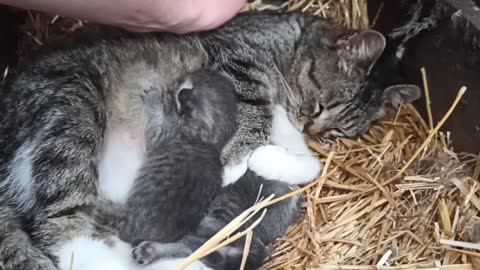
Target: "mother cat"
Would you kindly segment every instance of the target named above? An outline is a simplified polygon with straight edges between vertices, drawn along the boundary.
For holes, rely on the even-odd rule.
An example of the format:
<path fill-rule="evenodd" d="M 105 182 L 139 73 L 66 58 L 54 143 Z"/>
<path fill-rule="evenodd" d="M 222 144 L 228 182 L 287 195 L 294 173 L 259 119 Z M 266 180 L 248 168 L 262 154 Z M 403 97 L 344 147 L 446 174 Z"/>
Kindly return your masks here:
<path fill-rule="evenodd" d="M 416 86 L 398 85 L 380 89 L 369 82 L 368 72 L 385 47 L 383 35 L 373 31 L 347 32 L 319 18 L 303 14 L 259 14 L 242 14 L 217 30 L 189 35 L 113 33 L 97 32 L 91 37 L 83 36 L 75 42 L 45 52 L 20 69 L 7 89 L 0 107 L 0 169 L 1 191 L 0 226 L 0 259 L 5 270 L 54 270 L 62 246 L 79 235 L 107 239 L 106 243 L 114 248 L 122 245 L 113 235 L 111 210 L 125 202 L 137 169 L 141 166 L 144 150 L 145 117 L 139 92 L 152 86 L 166 90 L 187 73 L 200 68 L 216 69 L 235 83 L 239 101 L 238 130 L 223 152 L 223 161 L 225 165 L 225 184 L 233 181 L 246 170 L 246 160 L 253 150 L 272 141 L 287 148 L 293 146 L 286 140 L 271 138 L 273 111 L 283 111 L 293 126 L 311 136 L 336 137 L 355 137 L 365 132 L 373 121 L 383 116 L 386 110 L 417 98 L 420 92 Z M 269 162 L 291 159 L 291 153 L 274 148 L 263 147 L 256 156 L 257 173 L 268 177 Z M 295 178 L 287 166 L 279 165 L 272 174 L 287 181 Z"/>

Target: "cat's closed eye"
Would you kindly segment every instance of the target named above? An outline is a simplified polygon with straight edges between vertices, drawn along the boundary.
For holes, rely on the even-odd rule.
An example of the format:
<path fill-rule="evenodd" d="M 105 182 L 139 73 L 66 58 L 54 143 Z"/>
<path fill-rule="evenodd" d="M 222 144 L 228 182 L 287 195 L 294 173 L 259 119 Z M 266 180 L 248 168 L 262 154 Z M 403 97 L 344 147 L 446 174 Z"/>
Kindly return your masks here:
<path fill-rule="evenodd" d="M 318 102 L 317 101 L 316 106 L 313 112 L 310 116 L 310 117 L 314 118 L 319 117 L 323 110 L 323 109 L 322 105 Z"/>
<path fill-rule="evenodd" d="M 315 108 L 314 106 L 313 112 L 310 108 L 310 110 L 302 110 L 302 108 L 299 112 L 299 116 L 304 117 L 310 118 L 314 118 L 319 117 L 323 110 L 323 106 L 319 103 L 316 103 Z"/>

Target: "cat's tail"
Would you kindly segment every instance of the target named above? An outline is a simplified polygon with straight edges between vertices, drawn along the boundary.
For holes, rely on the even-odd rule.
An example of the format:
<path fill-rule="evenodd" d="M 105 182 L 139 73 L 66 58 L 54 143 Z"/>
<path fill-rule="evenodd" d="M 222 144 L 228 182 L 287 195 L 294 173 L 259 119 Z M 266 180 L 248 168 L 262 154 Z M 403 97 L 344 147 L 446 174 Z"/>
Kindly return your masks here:
<path fill-rule="evenodd" d="M 20 220 L 13 209 L 0 198 L 0 258 L 1 268 L 4 270 L 29 270 L 33 269 L 40 270 L 57 270 L 54 264 L 44 253 L 34 246 L 29 236 L 22 228 L 23 227 Z"/>

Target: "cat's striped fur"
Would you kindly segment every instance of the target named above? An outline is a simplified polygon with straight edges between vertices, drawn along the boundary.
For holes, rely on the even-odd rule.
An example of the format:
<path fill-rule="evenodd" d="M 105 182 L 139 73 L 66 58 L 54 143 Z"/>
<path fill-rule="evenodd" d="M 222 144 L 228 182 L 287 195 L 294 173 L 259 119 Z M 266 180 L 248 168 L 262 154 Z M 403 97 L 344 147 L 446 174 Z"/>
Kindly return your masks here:
<path fill-rule="evenodd" d="M 232 166 L 257 147 L 269 143 L 273 106 L 280 104 L 287 111 L 291 122 L 310 136 L 356 136 L 361 134 L 393 104 L 410 101 L 418 97 L 418 88 L 407 86 L 386 89 L 372 89 L 368 87 L 367 72 L 385 47 L 385 41 L 379 33 L 371 31 L 356 32 L 346 31 L 327 21 L 307 14 L 291 13 L 286 14 L 258 13 L 241 15 L 216 30 L 180 36 L 168 34 L 139 34 L 99 31 L 87 36 L 78 35 L 75 41 L 48 49 L 21 67 L 6 88 L 0 107 L 0 184 L 1 191 L 0 226 L 0 259 L 5 270 L 53 270 L 57 251 L 62 244 L 77 235 L 100 237 L 109 236 L 109 243 L 116 239 L 112 223 L 102 211 L 110 212 L 112 208 L 98 189 L 99 165 L 104 144 L 104 133 L 121 128 L 140 138 L 144 132 L 144 117 L 139 93 L 147 87 L 153 86 L 166 92 L 172 84 L 187 73 L 202 68 L 218 70 L 235 84 L 238 98 L 238 130 L 223 151 L 223 163 Z"/>

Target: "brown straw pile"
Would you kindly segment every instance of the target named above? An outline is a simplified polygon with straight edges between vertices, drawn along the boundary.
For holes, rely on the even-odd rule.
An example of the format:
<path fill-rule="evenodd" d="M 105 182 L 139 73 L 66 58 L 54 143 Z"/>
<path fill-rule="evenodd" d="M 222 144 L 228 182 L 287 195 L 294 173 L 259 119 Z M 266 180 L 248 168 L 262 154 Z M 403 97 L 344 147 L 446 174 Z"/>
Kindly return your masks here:
<path fill-rule="evenodd" d="M 434 128 L 434 120 L 430 115 L 428 125 L 411 105 L 404 105 L 400 110 L 381 121 L 359 140 L 339 140 L 335 142 L 311 142 L 311 147 L 325 166 L 322 175 L 310 185 L 295 192 L 304 192 L 303 215 L 296 225 L 292 226 L 286 235 L 271 247 L 272 255 L 266 262 L 264 268 L 268 270 L 281 269 L 392 269 L 480 269 L 480 224 L 478 214 L 480 210 L 480 163 L 478 157 L 454 153 L 449 146 L 449 135 L 437 132 L 448 117 L 466 89 L 462 89 L 451 108 Z M 306 11 L 330 18 L 350 28 L 366 28 L 369 24 L 365 0 L 309 0 L 267 1 L 257 0 L 251 2 L 244 10 L 295 10 Z M 24 27 L 26 35 L 22 47 L 29 50 L 49 39 L 62 37 L 84 25 L 80 21 L 58 17 L 52 25 L 51 18 L 35 13 L 29 13 Z M 281 199 L 266 198 L 245 212 L 185 261 L 184 267 L 194 259 L 200 258 L 232 240 L 245 236 L 248 244 L 251 238 L 251 230 L 258 222 L 243 232 L 235 232 L 237 228 L 247 220 L 262 214 L 269 205 Z M 425 79 L 426 95 L 428 90 Z"/>
<path fill-rule="evenodd" d="M 340 140 L 333 144 L 311 143 L 312 149 L 319 154 L 323 162 L 328 155 L 334 155 L 326 169 L 327 177 L 319 179 L 316 185 L 306 191 L 305 213 L 301 221 L 290 229 L 286 236 L 275 244 L 272 257 L 266 264 L 265 269 L 416 269 L 422 267 L 444 266 L 436 269 L 449 269 L 447 265 L 458 264 L 454 269 L 478 269 L 471 266 L 479 256 L 480 245 L 472 241 L 478 239 L 480 231 L 473 225 L 480 222 L 478 215 L 480 208 L 478 176 L 480 172 L 479 158 L 453 153 L 448 146 L 448 136 L 438 135 L 428 127 L 412 106 L 406 105 L 397 114 L 387 118 L 371 129 L 368 134 L 357 140 Z M 397 267 L 379 267 L 389 265 Z M 429 135 L 434 138 L 428 140 Z"/>

